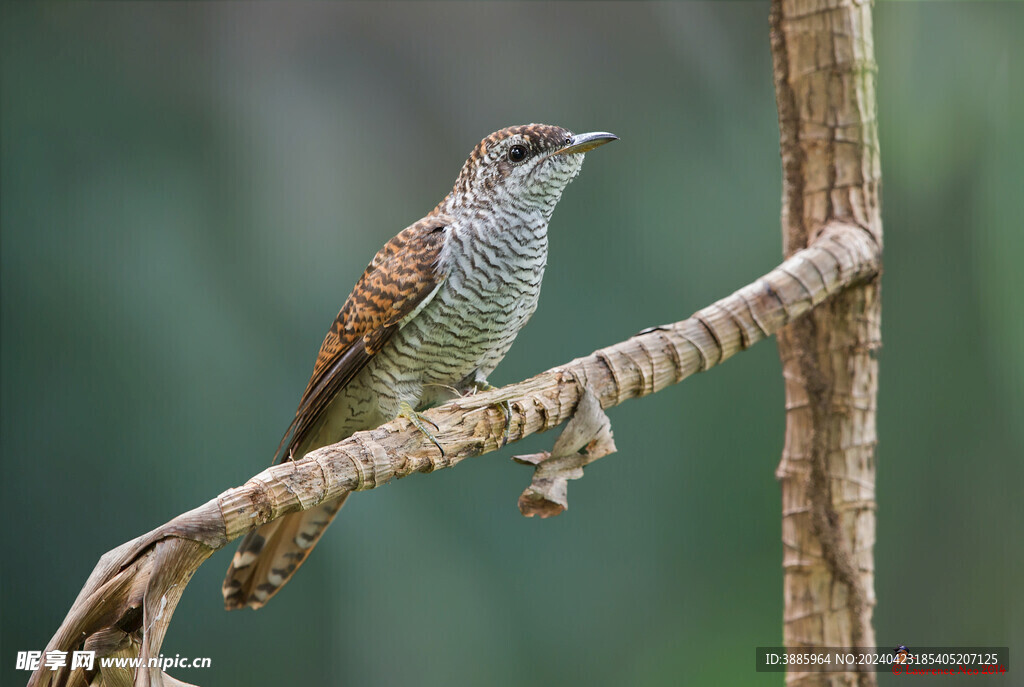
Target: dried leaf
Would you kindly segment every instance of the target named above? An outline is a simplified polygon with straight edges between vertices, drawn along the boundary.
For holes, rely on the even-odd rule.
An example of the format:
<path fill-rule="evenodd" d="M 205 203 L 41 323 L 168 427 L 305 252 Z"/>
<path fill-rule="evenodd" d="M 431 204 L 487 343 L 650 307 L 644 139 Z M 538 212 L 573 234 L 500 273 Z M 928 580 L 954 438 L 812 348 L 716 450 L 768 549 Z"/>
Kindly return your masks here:
<path fill-rule="evenodd" d="M 538 516 L 545 518 L 558 515 L 568 508 L 567 497 L 568 480 L 582 478 L 585 465 L 616 450 L 612 435 L 610 423 L 597 398 L 588 387 L 583 386 L 580 400 L 574 414 L 556 441 L 552 451 L 513 457 L 518 463 L 536 466 L 532 481 L 519 498 L 518 505 L 522 514 L 528 517 Z"/>

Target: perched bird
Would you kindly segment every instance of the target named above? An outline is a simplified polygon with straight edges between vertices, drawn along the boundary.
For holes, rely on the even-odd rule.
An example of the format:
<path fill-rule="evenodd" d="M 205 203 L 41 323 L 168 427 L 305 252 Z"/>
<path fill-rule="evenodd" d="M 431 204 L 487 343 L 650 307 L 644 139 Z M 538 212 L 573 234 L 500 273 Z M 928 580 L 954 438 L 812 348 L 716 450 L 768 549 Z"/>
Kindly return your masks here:
<path fill-rule="evenodd" d="M 279 447 L 275 460 L 299 459 L 312 450 L 404 415 L 426 432 L 417 412 L 471 390 L 489 388 L 486 381 L 536 308 L 547 257 L 549 219 L 566 186 L 579 174 L 586 152 L 618 137 L 604 132 L 577 134 L 556 126 L 533 124 L 506 128 L 489 135 L 473 149 L 449 194 L 426 216 L 392 238 L 373 259 L 346 300 L 324 340 L 296 414 Z M 263 606 L 295 573 L 344 503 L 344 497 L 263 525 L 244 538 L 230 566 L 222 589 L 227 609 Z"/>

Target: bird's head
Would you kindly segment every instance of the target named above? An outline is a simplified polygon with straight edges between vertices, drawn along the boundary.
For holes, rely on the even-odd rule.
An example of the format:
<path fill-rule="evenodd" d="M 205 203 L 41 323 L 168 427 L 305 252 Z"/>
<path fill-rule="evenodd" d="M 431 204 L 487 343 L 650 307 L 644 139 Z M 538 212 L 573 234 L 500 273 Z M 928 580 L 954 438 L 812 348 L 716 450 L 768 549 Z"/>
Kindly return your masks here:
<path fill-rule="evenodd" d="M 549 216 L 564 189 L 579 172 L 586 152 L 618 138 L 613 134 L 602 132 L 575 134 L 561 127 L 539 124 L 530 124 L 502 129 L 485 138 L 475 147 L 462 169 L 452 192 L 442 205 L 447 213 L 463 207 L 472 209 L 500 204 L 523 211 L 540 211 Z"/>

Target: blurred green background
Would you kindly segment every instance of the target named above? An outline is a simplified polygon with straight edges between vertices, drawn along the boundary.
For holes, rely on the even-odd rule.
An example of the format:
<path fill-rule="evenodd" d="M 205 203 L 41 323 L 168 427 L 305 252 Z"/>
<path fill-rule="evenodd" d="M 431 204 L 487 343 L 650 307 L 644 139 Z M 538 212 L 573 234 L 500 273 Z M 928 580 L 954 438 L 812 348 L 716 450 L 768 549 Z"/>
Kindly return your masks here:
<path fill-rule="evenodd" d="M 778 135 L 764 2 L 725 3 L 97 4 L 78 2 L 2 6 L 2 626 L 1 683 L 20 684 L 15 651 L 44 648 L 100 555 L 265 468 L 299 398 L 323 334 L 361 270 L 384 241 L 429 210 L 447 192 L 467 153 L 481 137 L 502 126 L 535 121 L 616 132 L 622 141 L 593 153 L 554 214 L 546 287 L 537 313 L 491 381 L 509 383 L 659 324 L 680 319 L 772 268 L 780 259 Z M 300 575 L 264 611 L 224 613 L 219 588 L 233 545 L 200 568 L 178 610 L 163 652 L 212 657 L 213 668 L 175 673 L 199 684 L 568 685 L 782 684 L 782 676 L 753 673 L 753 647 L 781 643 L 780 497 L 774 474 L 783 439 L 783 392 L 775 342 L 766 342 L 704 376 L 610 412 L 619 450 L 570 487 L 570 511 L 550 521 L 521 518 L 514 503 L 530 474 L 508 457 L 550 446 L 550 434 L 428 477 L 417 476 L 353 499 Z M 881 645 L 1024 645 L 1024 468 L 1024 282 L 1023 5 L 1015 3 L 880 3 L 875 10 L 886 238 L 878 457 L 877 634 Z"/>

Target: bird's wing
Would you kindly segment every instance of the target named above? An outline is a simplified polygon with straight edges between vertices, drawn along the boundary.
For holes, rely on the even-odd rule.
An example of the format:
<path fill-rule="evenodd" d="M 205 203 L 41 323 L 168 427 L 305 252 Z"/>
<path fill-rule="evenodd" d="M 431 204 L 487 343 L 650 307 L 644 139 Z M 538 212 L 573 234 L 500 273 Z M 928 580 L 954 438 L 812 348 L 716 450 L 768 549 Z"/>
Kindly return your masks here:
<path fill-rule="evenodd" d="M 336 394 L 380 351 L 406 318 L 428 303 L 447 277 L 438 263 L 451 220 L 443 215 L 431 215 L 406 228 L 386 244 L 371 261 L 344 304 L 322 343 L 312 374 L 295 415 L 278 448 L 275 459 L 292 457 L 291 453 L 301 442 Z"/>

